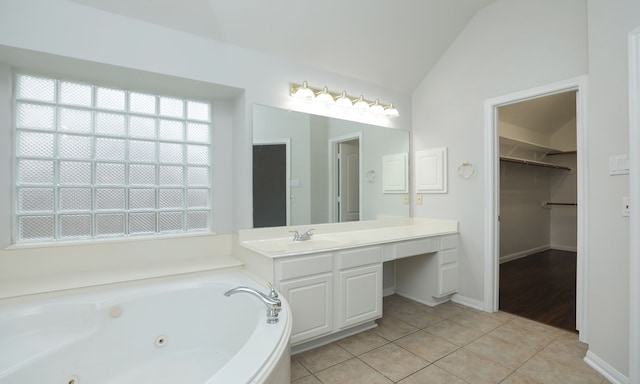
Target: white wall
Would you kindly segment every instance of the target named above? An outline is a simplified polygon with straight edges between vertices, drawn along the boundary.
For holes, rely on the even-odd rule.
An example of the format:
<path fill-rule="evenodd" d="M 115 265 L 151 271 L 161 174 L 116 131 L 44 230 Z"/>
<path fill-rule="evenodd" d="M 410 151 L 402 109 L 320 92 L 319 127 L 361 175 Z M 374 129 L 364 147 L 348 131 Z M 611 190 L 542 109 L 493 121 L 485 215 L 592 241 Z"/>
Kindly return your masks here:
<path fill-rule="evenodd" d="M 214 121 L 214 231 L 224 234 L 231 234 L 242 228 L 250 228 L 252 220 L 251 181 L 252 104 L 262 104 L 286 109 L 290 108 L 395 128 L 410 129 L 411 111 L 410 96 L 387 88 L 311 68 L 291 61 L 234 47 L 229 45 L 98 10 L 63 0 L 5 0 L 0 3 L 0 61 L 22 69 L 87 81 L 95 80 L 112 86 L 135 87 L 141 85 L 146 89 L 214 99 L 214 110 L 218 115 Z M 48 269 L 56 264 L 54 260 L 61 260 L 57 277 L 68 287 L 88 284 L 92 276 L 101 283 L 109 282 L 101 277 L 104 270 L 120 270 L 127 258 L 85 258 L 71 247 L 56 247 L 48 250 L 49 263 L 42 263 L 42 252 L 26 249 L 8 252 L 0 251 L 0 269 L 10 274 L 1 276 L 19 281 L 22 276 L 52 276 Z M 344 114 L 337 110 L 317 110 L 311 105 L 299 106 L 293 104 L 288 94 L 289 83 L 305 81 L 314 86 L 328 85 L 331 89 L 346 89 L 351 93 L 394 102 L 402 116 L 394 118 Z M 0 249 L 8 245 L 12 226 L 10 211 L 11 197 L 10 175 L 11 151 L 6 148 L 11 142 L 11 75 L 6 67 L 0 65 L 0 144 L 3 149 L 0 156 L 0 218 Z M 181 255 L 173 255 L 173 246 L 153 248 L 163 261 L 163 268 L 153 268 L 153 258 L 144 258 L 144 262 L 130 266 L 138 272 L 151 271 L 141 274 L 130 273 L 125 276 L 147 277 L 171 272 L 170 261 L 183 262 Z M 107 254 L 119 252 L 120 247 L 107 242 L 98 246 L 94 253 Z M 207 247 L 211 256 L 224 247 Z M 200 244 L 169 240 L 169 244 Z M 78 280 L 76 271 L 83 271 L 83 278 Z M 110 274 L 110 279 L 119 280 L 118 274 Z M 132 249 L 140 244 L 130 243 Z"/>
<path fill-rule="evenodd" d="M 251 148 L 251 107 L 253 103 L 295 109 L 386 126 L 409 129 L 411 117 L 409 95 L 357 80 L 322 71 L 290 61 L 234 47 L 229 45 L 112 14 L 63 0 L 6 0 L 0 7 L 0 45 L 31 50 L 199 81 L 209 84 L 238 88 L 244 91 L 242 98 L 236 100 L 244 110 L 242 122 L 236 115 L 233 131 L 234 168 L 238 176 L 234 193 L 234 217 L 224 219 L 235 222 L 233 230 L 251 227 L 251 206 L 245 202 L 251 200 L 251 168 L 249 152 Z M 303 79 L 316 86 L 328 85 L 332 89 L 346 89 L 353 94 L 363 94 L 367 97 L 393 101 L 402 114 L 399 118 L 392 118 L 346 114 L 338 110 L 317 109 L 313 106 L 293 104 L 288 94 L 289 82 L 302 82 Z M 46 63 L 41 63 L 40 68 L 47 69 Z"/>
<path fill-rule="evenodd" d="M 628 88 L 628 34 L 640 24 L 640 3 L 636 0 L 588 0 L 589 18 L 589 93 L 587 110 L 589 165 L 590 173 L 588 182 L 589 216 L 589 231 L 588 290 L 589 348 L 592 353 L 626 376 L 629 371 L 628 353 L 629 299 L 629 218 L 621 217 L 621 197 L 629 194 L 629 176 L 608 176 L 608 156 L 629 153 Z"/>
<path fill-rule="evenodd" d="M 541 201 L 550 201 L 550 184 L 549 180 L 551 169 L 512 163 L 501 162 L 500 167 L 500 258 L 501 262 L 535 253 L 549 248 L 551 232 L 550 211 L 541 207 Z"/>
<path fill-rule="evenodd" d="M 460 236 L 460 295 L 483 302 L 484 230 L 485 208 L 482 203 L 485 199 L 483 129 L 484 116 L 483 103 L 487 99 L 570 78 L 587 73 L 586 0 L 554 1 L 502 0 L 480 11 L 415 90 L 413 100 L 413 150 L 445 146 L 449 147 L 449 194 L 425 195 L 423 206 L 412 206 L 414 215 L 419 217 L 452 218 L 459 220 Z M 457 175 L 457 169 L 464 160 L 472 163 L 477 171 L 473 177 L 465 179 Z"/>
<path fill-rule="evenodd" d="M 578 211 L 576 206 L 550 206 L 550 248 L 571 251 L 577 251 L 577 213 Z M 563 203 L 577 203 L 577 158 L 576 154 L 566 154 L 548 157 L 554 164 L 569 167 L 571 171 L 551 171 L 550 178 L 550 196 L 549 201 Z"/>

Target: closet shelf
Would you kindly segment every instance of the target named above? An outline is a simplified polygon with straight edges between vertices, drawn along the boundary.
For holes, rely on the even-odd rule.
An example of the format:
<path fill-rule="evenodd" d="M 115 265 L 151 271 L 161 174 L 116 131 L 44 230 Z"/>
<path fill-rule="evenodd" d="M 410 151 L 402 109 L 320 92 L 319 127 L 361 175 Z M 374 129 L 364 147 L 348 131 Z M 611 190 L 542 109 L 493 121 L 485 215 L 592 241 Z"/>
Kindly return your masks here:
<path fill-rule="evenodd" d="M 500 156 L 500 161 L 502 161 L 520 164 L 535 166 L 563 170 L 570 171 L 571 168 L 550 163 L 532 160 L 518 158 L 506 156 Z"/>

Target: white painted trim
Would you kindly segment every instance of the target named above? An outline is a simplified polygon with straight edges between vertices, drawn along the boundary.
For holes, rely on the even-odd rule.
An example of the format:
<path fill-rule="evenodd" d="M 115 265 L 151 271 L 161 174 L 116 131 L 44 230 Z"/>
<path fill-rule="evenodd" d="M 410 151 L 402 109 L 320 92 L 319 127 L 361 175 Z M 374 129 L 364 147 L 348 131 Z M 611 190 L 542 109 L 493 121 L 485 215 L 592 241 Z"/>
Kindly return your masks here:
<path fill-rule="evenodd" d="M 640 241 L 637 235 L 640 229 L 640 131 L 640 27 L 632 31 L 629 37 L 629 112 L 630 134 L 630 207 L 631 211 L 630 218 L 630 261 L 629 265 L 630 275 L 630 323 L 629 342 L 630 346 L 629 355 L 629 381 L 633 383 L 640 383 Z"/>
<path fill-rule="evenodd" d="M 592 351 L 587 351 L 585 358 L 583 360 L 590 366 L 599 373 L 606 378 L 609 382 L 617 384 L 628 384 L 632 382 L 632 381 L 596 355 L 591 352 Z"/>
<path fill-rule="evenodd" d="M 486 100 L 484 105 L 485 115 L 485 172 L 487 176 L 485 180 L 485 236 L 484 259 L 484 309 L 491 312 L 498 311 L 499 279 L 499 197 L 497 191 L 499 191 L 499 156 L 498 133 L 496 117 L 498 107 L 527 100 L 573 90 L 577 91 L 576 101 L 577 109 L 577 133 L 578 191 L 577 197 L 578 207 L 578 233 L 577 246 L 578 250 L 577 271 L 577 280 L 576 319 L 580 340 L 584 342 L 588 340 L 586 287 L 588 254 L 587 245 L 588 212 L 587 185 L 588 166 L 586 154 L 587 145 L 586 130 L 586 102 L 587 84 L 586 75 Z"/>
<path fill-rule="evenodd" d="M 284 144 L 286 148 L 286 178 L 287 182 L 286 191 L 286 225 L 289 226 L 291 225 L 291 160 L 291 138 L 266 138 L 264 139 L 254 139 L 252 145 L 271 145 Z"/>
<path fill-rule="evenodd" d="M 568 246 L 555 244 L 551 244 L 550 249 L 564 251 L 573 252 L 577 252 L 577 247 L 572 246 Z"/>
<path fill-rule="evenodd" d="M 531 255 L 549 250 L 552 248 L 548 245 L 540 246 L 541 247 L 532 248 L 522 251 L 499 257 L 499 263 L 501 264 L 510 261 L 525 257 Z"/>
<path fill-rule="evenodd" d="M 464 296 L 458 294 L 454 294 L 451 298 L 451 301 L 471 308 L 479 310 L 483 310 L 484 308 L 484 302 L 479 300 L 474 299 Z"/>
<path fill-rule="evenodd" d="M 328 152 L 330 156 L 328 160 L 329 164 L 328 166 L 329 174 L 328 178 L 329 196 L 329 223 L 337 222 L 338 213 L 337 212 L 337 198 L 336 183 L 334 182 L 336 175 L 336 165 L 337 145 L 340 143 L 357 139 L 359 143 L 359 189 L 360 193 L 359 200 L 359 212 L 360 220 L 364 217 L 362 193 L 363 189 L 363 163 L 362 159 L 363 153 L 363 131 L 358 131 L 341 136 L 329 138 L 328 143 L 329 147 Z"/>

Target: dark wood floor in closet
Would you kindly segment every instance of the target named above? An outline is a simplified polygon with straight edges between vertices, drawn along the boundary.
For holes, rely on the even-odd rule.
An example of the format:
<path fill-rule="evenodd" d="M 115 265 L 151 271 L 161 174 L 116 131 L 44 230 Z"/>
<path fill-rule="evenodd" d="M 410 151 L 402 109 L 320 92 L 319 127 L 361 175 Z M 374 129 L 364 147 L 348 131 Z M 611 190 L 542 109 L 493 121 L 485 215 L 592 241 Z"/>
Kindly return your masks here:
<path fill-rule="evenodd" d="M 574 332 L 576 331 L 576 252 L 550 250 L 507 262 L 500 265 L 499 293 L 499 310 Z"/>

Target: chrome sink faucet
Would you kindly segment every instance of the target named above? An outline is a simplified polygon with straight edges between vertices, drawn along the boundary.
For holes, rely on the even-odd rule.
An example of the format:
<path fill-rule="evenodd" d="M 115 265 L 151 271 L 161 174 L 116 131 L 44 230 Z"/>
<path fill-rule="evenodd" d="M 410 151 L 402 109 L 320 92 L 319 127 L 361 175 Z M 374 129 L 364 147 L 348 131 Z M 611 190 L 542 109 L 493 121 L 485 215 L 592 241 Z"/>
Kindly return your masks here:
<path fill-rule="evenodd" d="M 234 294 L 242 292 L 250 294 L 256 297 L 262 301 L 267 307 L 267 324 L 274 324 L 279 321 L 278 316 L 279 311 L 282 309 L 282 304 L 276 292 L 272 287 L 269 295 L 263 293 L 259 291 L 252 288 L 243 286 L 239 286 L 228 291 L 223 294 L 228 297 Z"/>
<path fill-rule="evenodd" d="M 297 231 L 289 231 L 294 234 L 293 237 L 293 241 L 305 241 L 310 240 L 313 235 L 312 231 L 316 230 L 312 228 L 301 234 Z"/>

